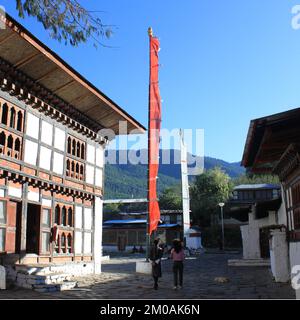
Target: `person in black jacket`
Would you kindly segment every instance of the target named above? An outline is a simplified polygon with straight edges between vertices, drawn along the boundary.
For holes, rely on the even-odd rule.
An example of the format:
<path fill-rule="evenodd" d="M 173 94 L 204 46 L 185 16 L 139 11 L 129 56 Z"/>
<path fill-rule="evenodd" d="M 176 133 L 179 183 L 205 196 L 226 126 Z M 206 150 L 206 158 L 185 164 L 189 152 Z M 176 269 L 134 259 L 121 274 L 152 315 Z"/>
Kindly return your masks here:
<path fill-rule="evenodd" d="M 150 253 L 150 259 L 152 263 L 152 274 L 154 281 L 154 289 L 157 290 L 158 288 L 158 279 L 162 276 L 161 267 L 161 257 L 162 259 L 164 248 L 161 246 L 160 239 L 158 238 L 154 240 Z"/>

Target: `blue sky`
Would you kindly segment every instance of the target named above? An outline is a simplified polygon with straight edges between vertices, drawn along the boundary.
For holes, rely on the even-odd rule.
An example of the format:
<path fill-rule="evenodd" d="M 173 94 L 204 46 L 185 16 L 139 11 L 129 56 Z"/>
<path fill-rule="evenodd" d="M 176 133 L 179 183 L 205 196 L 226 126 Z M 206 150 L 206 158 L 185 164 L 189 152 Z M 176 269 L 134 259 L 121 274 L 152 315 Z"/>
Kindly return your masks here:
<path fill-rule="evenodd" d="M 187 0 L 183 1 L 165 0 L 131 0 L 81 1 L 88 9 L 105 11 L 99 14 L 104 23 L 117 25 L 114 36 L 104 43 L 116 47 L 112 49 L 100 47 L 96 50 L 90 43 L 74 48 L 51 40 L 40 24 L 33 19 L 22 20 L 17 17 L 14 0 L 0 0 L 8 12 L 82 74 L 143 124 L 147 126 L 148 72 L 148 46 L 147 27 L 152 26 L 155 34 L 161 41 L 160 61 L 162 65 L 160 72 L 160 86 L 163 103 L 163 127 L 168 129 L 179 128 L 194 129 L 202 127 L 205 131 L 205 154 L 231 162 L 240 161 L 250 120 L 262 116 L 283 111 L 300 106 L 300 30 L 294 30 L 291 25 L 293 6 L 300 4 L 300 0 L 286 0 L 282 1 L 266 0 Z"/>

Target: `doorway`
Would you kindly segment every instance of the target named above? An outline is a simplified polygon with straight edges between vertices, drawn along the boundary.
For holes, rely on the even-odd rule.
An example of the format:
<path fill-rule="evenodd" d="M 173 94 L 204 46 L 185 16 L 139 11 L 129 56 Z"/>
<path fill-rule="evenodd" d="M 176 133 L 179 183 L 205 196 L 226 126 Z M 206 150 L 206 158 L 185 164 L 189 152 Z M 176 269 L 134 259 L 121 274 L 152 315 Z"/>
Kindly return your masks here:
<path fill-rule="evenodd" d="M 261 258 L 267 259 L 270 258 L 270 246 L 269 242 L 270 236 L 270 228 L 268 227 L 263 227 L 265 228 L 260 228 L 260 244 Z"/>
<path fill-rule="evenodd" d="M 27 209 L 27 219 L 26 240 L 26 253 L 32 253 L 39 254 L 39 244 L 40 222 L 40 217 L 41 207 L 40 205 L 32 204 L 29 203 Z"/>

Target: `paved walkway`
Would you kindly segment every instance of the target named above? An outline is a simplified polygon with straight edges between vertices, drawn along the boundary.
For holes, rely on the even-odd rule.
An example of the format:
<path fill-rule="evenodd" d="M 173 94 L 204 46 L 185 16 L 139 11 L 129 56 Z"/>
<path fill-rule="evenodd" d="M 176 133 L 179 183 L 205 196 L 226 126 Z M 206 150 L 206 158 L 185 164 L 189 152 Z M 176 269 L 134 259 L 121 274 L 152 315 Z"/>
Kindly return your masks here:
<path fill-rule="evenodd" d="M 185 261 L 184 278 L 184 287 L 180 290 L 173 290 L 172 277 L 172 264 L 170 260 L 163 261 L 163 276 L 160 280 L 159 285 L 159 290 L 153 290 L 153 282 L 151 277 L 135 273 L 135 261 L 138 259 L 116 258 L 104 262 L 102 268 L 103 272 L 101 275 L 78 278 L 78 288 L 71 291 L 58 292 L 43 294 L 28 290 L 18 288 L 14 288 L 4 291 L 0 291 L 0 299 L 119 299 L 295 299 L 294 292 L 289 284 L 280 284 L 273 282 L 269 269 L 265 267 L 227 267 L 227 259 L 239 258 L 239 255 L 219 254 L 203 254 L 196 258 L 189 258 Z M 223 283 L 215 280 L 218 277 L 224 277 L 228 281 Z"/>

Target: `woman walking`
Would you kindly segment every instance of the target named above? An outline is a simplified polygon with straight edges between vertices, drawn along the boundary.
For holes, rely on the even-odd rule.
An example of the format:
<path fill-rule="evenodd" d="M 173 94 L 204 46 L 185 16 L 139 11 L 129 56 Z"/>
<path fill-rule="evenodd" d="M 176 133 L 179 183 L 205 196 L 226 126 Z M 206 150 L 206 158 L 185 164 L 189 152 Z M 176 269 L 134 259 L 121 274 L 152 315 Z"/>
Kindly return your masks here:
<path fill-rule="evenodd" d="M 153 245 L 150 252 L 150 259 L 152 262 L 152 274 L 154 281 L 154 289 L 157 290 L 158 288 L 158 277 L 159 279 L 162 275 L 161 268 L 161 259 L 163 255 L 163 251 L 164 251 L 161 245 L 160 244 L 160 239 L 158 238 L 154 240 Z"/>
<path fill-rule="evenodd" d="M 185 258 L 184 250 L 182 244 L 182 242 L 178 239 L 174 239 L 173 242 L 173 247 L 171 251 L 171 258 L 173 261 L 173 269 L 174 281 L 174 285 L 173 289 L 181 289 L 183 284 L 183 262 Z M 178 283 L 178 277 L 179 279 L 179 286 Z"/>

